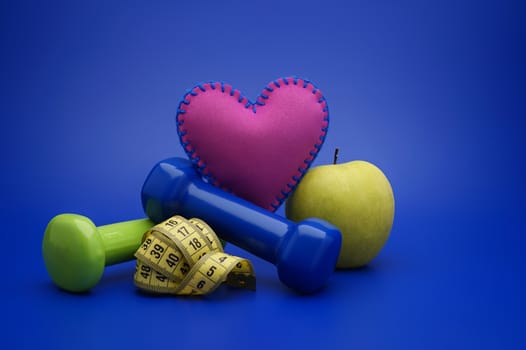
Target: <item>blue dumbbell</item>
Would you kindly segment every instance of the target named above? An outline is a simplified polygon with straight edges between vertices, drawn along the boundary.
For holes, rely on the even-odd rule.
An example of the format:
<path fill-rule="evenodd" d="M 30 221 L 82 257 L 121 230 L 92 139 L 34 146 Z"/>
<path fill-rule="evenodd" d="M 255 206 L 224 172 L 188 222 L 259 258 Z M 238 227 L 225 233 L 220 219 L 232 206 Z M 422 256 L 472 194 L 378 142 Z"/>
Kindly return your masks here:
<path fill-rule="evenodd" d="M 341 246 L 341 234 L 336 227 L 320 219 L 307 219 L 299 223 L 294 223 L 284 218 L 203 181 L 189 160 L 178 158 L 171 158 L 157 163 L 146 179 L 142 189 L 142 205 L 147 216 L 155 222 L 160 222 L 176 214 L 188 217 L 198 217 L 204 220 L 215 230 L 219 237 L 250 252 L 259 257 L 276 265 L 281 283 L 301 293 L 311 293 L 317 291 L 326 285 L 335 268 Z"/>

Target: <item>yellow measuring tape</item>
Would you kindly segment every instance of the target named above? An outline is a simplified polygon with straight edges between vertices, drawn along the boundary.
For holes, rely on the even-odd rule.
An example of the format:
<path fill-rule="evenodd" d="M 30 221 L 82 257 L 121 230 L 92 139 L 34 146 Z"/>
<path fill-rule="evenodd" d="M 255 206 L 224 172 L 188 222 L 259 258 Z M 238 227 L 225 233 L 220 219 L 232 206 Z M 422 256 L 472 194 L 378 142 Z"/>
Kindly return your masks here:
<path fill-rule="evenodd" d="M 143 237 L 143 243 L 135 253 L 137 259 L 136 270 L 134 280 L 135 285 L 141 289 L 153 292 L 183 295 L 199 295 L 211 293 L 224 282 L 229 285 L 251 289 L 255 290 L 255 276 L 251 261 L 224 253 L 221 243 L 212 229 L 202 220 L 194 218 L 188 220 L 181 216 L 174 216 L 155 226 L 145 233 Z"/>

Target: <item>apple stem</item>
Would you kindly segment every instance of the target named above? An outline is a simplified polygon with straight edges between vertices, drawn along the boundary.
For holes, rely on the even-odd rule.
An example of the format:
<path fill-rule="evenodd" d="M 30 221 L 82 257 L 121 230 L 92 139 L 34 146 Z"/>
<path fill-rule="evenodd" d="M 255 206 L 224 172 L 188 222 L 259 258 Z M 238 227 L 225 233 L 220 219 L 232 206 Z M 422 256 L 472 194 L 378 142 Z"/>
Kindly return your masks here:
<path fill-rule="evenodd" d="M 333 164 L 337 164 L 339 149 L 340 148 L 335 148 L 333 162 Z"/>

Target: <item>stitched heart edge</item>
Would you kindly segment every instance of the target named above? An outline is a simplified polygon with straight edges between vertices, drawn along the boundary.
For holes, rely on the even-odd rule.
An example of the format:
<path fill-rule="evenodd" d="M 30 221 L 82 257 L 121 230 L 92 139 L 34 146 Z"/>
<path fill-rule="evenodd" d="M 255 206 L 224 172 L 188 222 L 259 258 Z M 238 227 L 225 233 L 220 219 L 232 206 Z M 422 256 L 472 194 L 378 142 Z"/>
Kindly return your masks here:
<path fill-rule="evenodd" d="M 235 89 L 232 85 L 219 81 L 212 81 L 205 83 L 201 83 L 186 91 L 178 105 L 176 118 L 177 131 L 181 145 L 196 169 L 205 181 L 228 192 L 235 192 L 221 183 L 207 167 L 205 162 L 201 158 L 192 146 L 190 142 L 184 139 L 188 132 L 184 128 L 186 109 L 184 107 L 190 105 L 192 98 L 205 91 L 220 89 L 222 93 L 228 94 L 234 98 L 246 108 L 251 110 L 256 114 L 258 106 L 264 106 L 266 101 L 275 90 L 290 84 L 299 85 L 306 89 L 310 89 L 311 92 L 318 97 L 317 103 L 321 106 L 323 117 L 322 121 L 327 122 L 320 130 L 320 134 L 318 138 L 318 142 L 313 145 L 314 151 L 310 150 L 307 157 L 303 160 L 304 165 L 299 167 L 284 187 L 280 188 L 280 193 L 275 196 L 274 201 L 270 202 L 264 208 L 272 212 L 276 211 L 287 198 L 301 180 L 318 154 L 326 138 L 329 124 L 329 110 L 327 102 L 324 96 L 314 83 L 310 80 L 298 77 L 282 77 L 267 84 L 259 96 L 253 102 L 242 94 L 240 90 Z"/>

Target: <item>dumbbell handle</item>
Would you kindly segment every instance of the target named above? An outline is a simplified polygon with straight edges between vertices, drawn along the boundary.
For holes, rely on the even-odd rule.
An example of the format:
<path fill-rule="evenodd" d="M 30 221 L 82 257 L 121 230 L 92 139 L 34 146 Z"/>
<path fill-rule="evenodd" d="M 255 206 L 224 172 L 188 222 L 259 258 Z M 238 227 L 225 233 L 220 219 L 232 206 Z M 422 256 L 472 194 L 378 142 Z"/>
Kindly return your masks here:
<path fill-rule="evenodd" d="M 141 243 L 142 235 L 153 226 L 153 222 L 148 219 L 138 219 L 134 220 L 99 226 L 97 228 L 104 245 L 105 251 L 105 265 L 108 266 L 127 261 L 132 260 L 135 252 Z"/>
<path fill-rule="evenodd" d="M 265 210 L 254 204 L 226 192 L 201 180 L 195 172 L 189 161 L 177 158 L 173 158 L 165 161 L 167 165 L 174 163 L 176 167 L 170 168 L 172 178 L 157 184 L 146 181 L 143 190 L 143 206 L 148 217 L 155 222 L 161 222 L 176 214 L 188 217 L 202 217 L 212 227 L 219 237 L 272 263 L 276 263 L 277 252 L 275 248 L 280 246 L 280 241 L 290 232 L 294 230 L 297 225 L 282 217 Z M 152 191 L 158 193 L 162 192 L 166 193 L 164 203 L 151 202 L 151 197 L 147 195 L 151 186 L 167 186 L 162 189 L 157 188 Z M 154 172 L 163 166 L 162 162 L 151 171 Z M 171 190 L 175 184 L 176 189 Z M 156 176 L 150 173 L 150 177 Z M 163 167 L 165 172 L 167 167 Z"/>
<path fill-rule="evenodd" d="M 277 255 L 276 248 L 280 246 L 280 241 L 295 229 L 296 225 L 284 218 L 266 211 L 255 205 L 246 201 L 238 200 L 238 197 L 232 196 L 225 201 L 224 191 L 200 181 L 196 181 L 188 187 L 188 191 L 180 208 L 184 216 L 194 212 L 196 216 L 206 217 L 209 224 L 216 229 L 220 237 L 272 263 L 277 263 L 276 259 Z M 245 234 L 235 234 L 240 232 Z"/>

